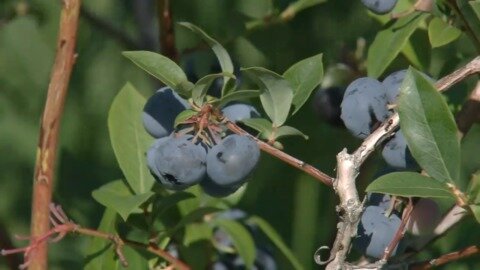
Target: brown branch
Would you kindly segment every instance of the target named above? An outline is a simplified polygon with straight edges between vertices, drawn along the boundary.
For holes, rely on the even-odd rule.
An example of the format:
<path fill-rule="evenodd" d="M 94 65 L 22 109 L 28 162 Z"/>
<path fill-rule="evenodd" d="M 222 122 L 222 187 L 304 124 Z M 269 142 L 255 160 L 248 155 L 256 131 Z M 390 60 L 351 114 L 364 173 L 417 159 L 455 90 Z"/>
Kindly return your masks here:
<path fill-rule="evenodd" d="M 158 13 L 159 29 L 160 47 L 161 53 L 169 58 L 174 61 L 178 63 L 178 54 L 175 45 L 175 39 L 173 23 L 173 19 L 172 17 L 170 0 L 158 0 Z"/>
<path fill-rule="evenodd" d="M 261 150 L 271 155 L 276 157 L 281 160 L 294 167 L 305 172 L 313 177 L 317 180 L 331 187 L 334 179 L 311 165 L 304 162 L 296 158 L 291 156 L 284 152 L 266 143 L 251 135 L 245 131 L 237 125 L 232 122 L 228 121 L 226 125 L 230 130 L 237 134 L 244 135 L 248 136 L 255 140 L 259 146 Z"/>
<path fill-rule="evenodd" d="M 480 255 L 480 247 L 478 246 L 470 246 L 466 248 L 459 251 L 454 252 L 446 254 L 443 255 L 435 259 L 431 260 L 425 262 L 412 264 L 410 268 L 408 269 L 417 270 L 430 269 L 446 264 L 450 262 L 455 261 L 476 255 Z"/>
<path fill-rule="evenodd" d="M 36 163 L 34 176 L 32 209 L 31 236 L 37 236 L 45 234 L 49 229 L 49 205 L 51 201 L 52 192 L 54 177 L 56 156 L 60 123 L 67 91 L 68 85 L 75 59 L 75 47 L 80 6 L 80 0 L 63 0 L 60 20 L 60 26 L 57 43 L 57 50 L 47 94 L 47 98 L 41 122 Z M 47 269 L 47 245 L 43 242 L 39 247 L 37 255 L 30 265 L 30 269 L 39 270 Z"/>
<path fill-rule="evenodd" d="M 176 269 L 181 270 L 190 270 L 190 267 L 167 252 L 159 248 L 153 244 L 152 243 L 148 244 L 146 244 L 130 240 L 124 240 L 126 244 L 135 247 L 147 250 L 149 252 L 163 258 L 173 265 Z"/>

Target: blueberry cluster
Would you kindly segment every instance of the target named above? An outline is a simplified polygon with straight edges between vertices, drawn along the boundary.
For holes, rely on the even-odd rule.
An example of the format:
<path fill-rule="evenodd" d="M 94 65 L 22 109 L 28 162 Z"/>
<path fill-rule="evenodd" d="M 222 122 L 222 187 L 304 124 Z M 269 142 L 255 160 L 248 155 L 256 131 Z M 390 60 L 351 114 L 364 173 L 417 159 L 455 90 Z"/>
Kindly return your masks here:
<path fill-rule="evenodd" d="M 218 139 L 218 143 L 211 145 L 203 142 L 201 138 L 197 138 L 189 133 L 194 129 L 187 129 L 174 132 L 174 122 L 177 115 L 181 112 L 190 107 L 189 103 L 169 88 L 165 87 L 157 91 L 153 96 L 148 99 L 143 112 L 143 123 L 146 131 L 156 139 L 147 153 L 147 163 L 150 171 L 157 181 L 167 189 L 174 190 L 182 190 L 199 183 L 206 193 L 212 196 L 221 197 L 231 194 L 244 184 L 258 162 L 261 154 L 255 141 L 247 136 L 232 134 L 226 135 Z M 239 121 L 259 114 L 252 106 L 244 104 L 236 104 L 223 107 L 223 114 L 229 119 Z"/>
<path fill-rule="evenodd" d="M 363 213 L 360 222 L 358 226 L 357 235 L 353 242 L 353 246 L 359 251 L 367 256 L 379 259 L 383 256 L 385 250 L 393 239 L 396 232 L 400 226 L 401 220 L 398 212 L 394 210 L 391 210 L 392 203 L 390 195 L 378 194 L 370 194 L 367 204 L 368 204 Z M 403 244 L 402 242 L 390 253 L 394 256 L 400 253 L 399 250 L 403 250 Z"/>
<path fill-rule="evenodd" d="M 227 252 L 226 251 L 234 248 L 233 242 L 229 235 L 224 231 L 220 229 L 215 229 L 213 238 L 217 246 L 221 246 L 220 250 L 225 250 L 218 252 L 218 258 L 211 268 L 214 270 L 242 270 L 247 269 L 243 260 L 237 253 Z M 259 236 L 258 227 L 248 224 L 244 224 L 253 236 L 255 240 L 256 250 L 256 255 L 254 265 L 251 269 L 254 270 L 274 270 L 278 269 L 277 263 L 272 255 L 272 254 L 268 245 L 258 240 Z M 217 218 L 230 219 L 236 220 L 242 222 L 247 217 L 246 213 L 238 209 L 231 209 L 217 215 Z"/>
<path fill-rule="evenodd" d="M 367 77 L 360 78 L 352 82 L 346 89 L 341 106 L 341 118 L 349 131 L 356 137 L 363 139 L 369 135 L 393 112 L 389 110 L 389 105 L 394 107 L 400 91 L 400 87 L 406 73 L 406 69 L 392 73 L 381 82 L 375 79 Z M 405 138 L 400 130 L 385 143 L 382 151 L 382 155 L 385 161 L 392 167 L 402 169 L 416 169 L 418 167 L 409 150 Z"/>
<path fill-rule="evenodd" d="M 361 0 L 362 4 L 371 11 L 377 14 L 385 14 L 391 12 L 395 6 L 398 0 Z"/>

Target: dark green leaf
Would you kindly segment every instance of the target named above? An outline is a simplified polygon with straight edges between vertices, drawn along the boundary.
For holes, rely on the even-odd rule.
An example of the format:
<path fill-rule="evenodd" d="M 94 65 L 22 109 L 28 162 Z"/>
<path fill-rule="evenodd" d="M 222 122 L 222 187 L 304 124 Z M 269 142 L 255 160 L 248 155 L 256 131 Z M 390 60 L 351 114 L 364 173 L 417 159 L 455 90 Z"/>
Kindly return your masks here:
<path fill-rule="evenodd" d="M 273 10 L 273 5 L 271 0 L 244 0 L 236 2 L 236 7 L 238 11 L 247 16 L 253 18 L 261 19 L 269 15 Z"/>
<path fill-rule="evenodd" d="M 146 101 L 131 84 L 127 83 L 120 91 L 115 98 L 110 108 L 108 119 L 108 125 L 111 143 L 116 157 L 120 167 L 128 183 L 136 194 L 142 194 L 148 192 L 155 181 L 149 172 L 147 167 L 145 154 L 150 145 L 153 140 L 147 133 L 144 128 L 141 119 L 141 114 Z"/>
<path fill-rule="evenodd" d="M 271 136 L 272 130 L 272 123 L 266 119 L 260 118 L 252 118 L 248 119 L 245 119 L 241 121 L 244 124 L 260 132 L 264 138 L 268 138 Z"/>
<path fill-rule="evenodd" d="M 275 139 L 279 139 L 283 137 L 292 136 L 302 136 L 306 141 L 308 138 L 308 136 L 303 133 L 299 130 L 293 127 L 287 126 L 280 126 L 274 133 L 274 135 Z"/>
<path fill-rule="evenodd" d="M 454 198 L 445 184 L 439 182 L 432 178 L 424 176 L 418 173 L 410 172 L 395 172 L 380 177 L 371 183 L 366 190 L 368 192 L 383 193 L 406 197 L 417 197 L 440 198 Z"/>
<path fill-rule="evenodd" d="M 480 205 L 480 171 L 478 172 L 472 176 L 468 189 L 468 194 L 469 200 L 471 203 Z"/>
<path fill-rule="evenodd" d="M 213 224 L 218 227 L 222 230 L 226 232 L 232 239 L 232 241 L 238 253 L 243 260 L 247 269 L 252 269 L 255 260 L 256 254 L 256 249 L 254 241 L 252 237 L 246 228 L 241 224 L 238 221 L 226 219 L 216 219 Z"/>
<path fill-rule="evenodd" d="M 427 14 L 415 12 L 410 15 L 400 18 L 383 30 L 378 33 L 368 51 L 367 66 L 368 76 L 373 77 L 379 77 L 400 52 L 412 34 L 428 15 Z"/>
<path fill-rule="evenodd" d="M 155 201 L 154 216 L 159 216 L 164 212 L 170 208 L 185 200 L 191 199 L 196 197 L 192 193 L 184 192 L 175 192 L 159 200 Z"/>
<path fill-rule="evenodd" d="M 174 123 L 174 127 L 178 127 L 177 126 L 185 121 L 191 117 L 197 114 L 198 112 L 191 109 L 187 109 L 178 114 L 175 119 Z"/>
<path fill-rule="evenodd" d="M 243 69 L 257 84 L 260 88 L 261 93 L 260 98 L 263 108 L 272 121 L 274 126 L 278 127 L 282 125 L 287 119 L 293 99 L 293 92 L 291 84 L 281 76 L 267 69 L 256 67 Z"/>
<path fill-rule="evenodd" d="M 90 241 L 90 243 L 85 253 L 85 270 L 95 270 L 114 269 L 118 269 L 121 263 L 116 259 L 116 255 L 111 241 L 101 238 L 97 237 L 93 237 Z M 117 216 L 116 212 L 108 208 L 106 208 L 100 223 L 98 230 L 107 233 L 116 234 L 115 224 L 116 225 Z"/>
<path fill-rule="evenodd" d="M 288 10 L 290 10 L 295 13 L 294 14 L 299 12 L 303 10 L 322 3 L 328 1 L 326 0 L 297 0 L 289 5 L 287 9 Z"/>
<path fill-rule="evenodd" d="M 462 165 L 461 174 L 462 183 L 458 186 L 464 187 L 470 180 L 473 174 L 480 170 L 480 157 L 479 153 L 480 145 L 480 124 L 474 124 L 462 140 L 461 145 L 461 161 Z"/>
<path fill-rule="evenodd" d="M 132 194 L 128 188 L 122 180 L 118 180 L 106 184 L 92 192 L 93 198 L 106 207 L 110 208 L 114 210 L 126 221 L 130 214 L 136 211 L 140 211 L 142 210 L 138 207 L 149 199 L 154 193 L 152 192 L 148 192 L 141 194 L 136 195 Z"/>
<path fill-rule="evenodd" d="M 295 107 L 293 113 L 294 114 L 302 107 L 309 97 L 314 89 L 320 84 L 323 78 L 323 73 L 322 54 L 319 54 L 300 61 L 293 65 L 283 74 L 284 78 L 288 80 L 293 88 L 293 92 L 294 94 L 292 103 Z"/>
<path fill-rule="evenodd" d="M 477 222 L 480 223 L 480 205 L 469 205 L 470 209 L 472 212 Z"/>
<path fill-rule="evenodd" d="M 402 84 L 398 104 L 398 110 L 400 118 L 400 124 L 402 132 L 405 137 L 410 150 L 414 158 L 419 164 L 430 176 L 439 181 L 447 182 L 459 181 L 460 155 L 460 149 L 459 142 L 457 138 L 457 130 L 454 119 L 445 101 L 441 95 L 426 77 L 414 69 L 410 68 Z"/>
<path fill-rule="evenodd" d="M 428 28 L 428 34 L 429 38 L 432 48 L 439 47 L 447 44 L 459 38 L 462 32 L 458 29 L 451 25 L 445 22 L 441 19 L 436 17 L 430 21 Z"/>
<path fill-rule="evenodd" d="M 472 1 L 456 0 L 457 5 L 462 15 L 463 19 L 470 29 L 469 31 L 471 31 L 477 40 L 480 38 L 480 19 L 478 11 L 480 10 L 480 5 L 478 1 Z"/>
<path fill-rule="evenodd" d="M 190 212 L 183 217 L 178 224 L 174 226 L 171 230 L 168 231 L 168 235 L 173 235 L 174 233 L 188 224 L 195 222 L 201 221 L 204 216 L 221 210 L 221 209 L 214 207 L 200 207 Z"/>
<path fill-rule="evenodd" d="M 166 85 L 170 87 L 179 93 L 183 95 L 188 95 L 189 91 L 193 86 L 188 80 L 185 74 L 181 68 L 174 62 L 168 58 L 162 55 L 153 52 L 147 51 L 127 51 L 122 54 L 129 59 L 138 66 L 144 70 L 151 75 L 155 77 L 161 81 Z"/>
<path fill-rule="evenodd" d="M 192 91 L 192 98 L 195 104 L 199 106 L 203 105 L 207 92 L 211 85 L 214 80 L 223 76 L 231 78 L 235 78 L 236 77 L 232 74 L 223 72 L 225 73 L 216 74 L 212 74 L 205 76 L 197 81 Z"/>
<path fill-rule="evenodd" d="M 239 91 L 230 92 L 224 96 L 218 101 L 215 103 L 217 107 L 222 107 L 229 103 L 229 102 L 256 97 L 260 95 L 260 91 L 256 90 L 237 90 Z"/>
<path fill-rule="evenodd" d="M 186 22 L 181 22 L 180 25 L 190 30 L 201 37 L 211 48 L 217 57 L 220 65 L 223 72 L 233 74 L 234 70 L 233 64 L 230 57 L 228 53 L 222 45 L 198 27 L 190 23 Z M 224 77 L 224 85 L 222 89 L 222 96 L 226 94 L 224 90 L 230 79 L 229 77 Z"/>
<path fill-rule="evenodd" d="M 261 218 L 256 216 L 251 216 L 247 222 L 258 226 L 272 242 L 283 254 L 287 258 L 291 264 L 293 268 L 298 270 L 303 268 L 299 261 L 297 259 L 292 252 L 284 242 L 280 236 L 270 224 Z"/>
<path fill-rule="evenodd" d="M 213 231 L 212 227 L 205 223 L 193 223 L 185 226 L 185 233 L 183 239 L 183 243 L 186 247 L 197 241 L 207 240 L 208 242 L 213 236 Z"/>

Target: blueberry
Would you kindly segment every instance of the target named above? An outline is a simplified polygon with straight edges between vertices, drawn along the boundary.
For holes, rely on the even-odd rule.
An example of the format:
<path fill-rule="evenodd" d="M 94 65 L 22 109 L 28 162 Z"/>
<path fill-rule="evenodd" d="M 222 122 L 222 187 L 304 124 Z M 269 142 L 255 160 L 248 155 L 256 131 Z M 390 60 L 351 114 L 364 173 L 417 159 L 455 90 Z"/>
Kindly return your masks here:
<path fill-rule="evenodd" d="M 407 70 L 401 70 L 393 73 L 388 76 L 384 79 L 382 83 L 386 89 L 387 99 L 388 103 L 392 104 L 396 103 L 396 101 L 400 91 L 400 87 L 405 77 Z"/>
<path fill-rule="evenodd" d="M 377 259 L 382 257 L 386 248 L 388 247 L 400 225 L 401 221 L 399 217 L 395 214 L 390 215 L 390 217 L 386 217 L 384 208 L 377 206 L 367 206 L 362 216 L 358 227 L 357 236 L 353 243 L 354 247 L 364 254 L 371 257 L 377 258 Z M 392 253 L 393 257 L 396 254 L 399 248 L 396 246 Z"/>
<path fill-rule="evenodd" d="M 391 166 L 395 168 L 405 169 L 412 170 L 418 170 L 418 165 L 412 156 L 408 147 L 405 139 L 400 129 L 384 146 L 382 151 L 382 155 L 385 161 Z"/>
<path fill-rule="evenodd" d="M 213 181 L 207 176 L 205 179 L 200 182 L 200 186 L 201 186 L 204 192 L 210 196 L 218 198 L 221 197 L 225 197 L 230 195 L 234 193 L 239 189 L 241 185 L 231 186 L 222 186 L 217 184 Z"/>
<path fill-rule="evenodd" d="M 400 87 L 406 75 L 407 70 L 405 69 L 403 70 L 397 71 L 393 73 L 392 73 L 384 79 L 382 83 L 386 89 L 387 99 L 388 103 L 393 104 L 397 102 L 398 95 L 400 94 Z M 425 74 L 422 75 L 430 81 L 433 82 L 435 81 L 432 78 Z"/>
<path fill-rule="evenodd" d="M 377 206 L 381 207 L 385 211 L 387 211 L 389 209 L 390 209 L 392 203 L 391 200 L 391 196 L 386 194 L 376 193 L 370 193 L 368 196 L 367 203 L 368 205 Z"/>
<path fill-rule="evenodd" d="M 313 105 L 315 111 L 320 119 L 332 125 L 337 126 L 343 126 L 343 123 L 340 117 L 341 113 L 341 105 L 345 89 L 338 87 L 330 87 L 326 88 L 322 88 L 317 91 L 314 98 Z"/>
<path fill-rule="evenodd" d="M 349 131 L 355 136 L 359 138 L 365 138 L 376 128 L 378 124 L 384 121 L 388 117 L 389 113 L 387 107 L 386 92 L 385 88 L 378 80 L 366 77 L 362 77 L 352 82 L 345 91 L 344 97 L 341 106 L 341 118 Z"/>
<path fill-rule="evenodd" d="M 233 122 L 241 121 L 241 120 L 260 117 L 260 115 L 256 109 L 252 106 L 248 104 L 240 103 L 236 103 L 234 104 L 228 105 L 222 109 L 222 112 L 226 118 Z"/>
<path fill-rule="evenodd" d="M 185 109 L 191 107 L 188 103 L 169 87 L 163 87 L 148 99 L 144 107 L 142 116 L 145 129 L 150 135 L 156 138 L 164 137 L 171 133 L 174 129 L 174 121 L 177 115 Z"/>
<path fill-rule="evenodd" d="M 409 220 L 406 225 L 407 231 L 414 235 L 418 236 L 423 235 L 428 235 L 432 233 L 435 228 L 439 223 L 441 219 L 441 213 L 438 204 L 434 201 L 430 199 L 426 198 L 421 198 L 415 205 L 412 212 Z"/>
<path fill-rule="evenodd" d="M 211 180 L 216 184 L 223 187 L 235 187 L 244 183 L 259 161 L 260 153 L 259 147 L 254 140 L 247 136 L 234 134 L 226 137 L 218 144 L 210 149 L 207 156 L 207 173 Z"/>
<path fill-rule="evenodd" d="M 189 136 L 184 136 L 177 138 L 171 137 L 163 138 L 156 140 L 147 154 L 148 164 L 150 170 L 158 182 L 168 189 L 175 190 L 182 190 L 200 182 L 205 177 L 206 171 L 206 150 L 199 144 L 194 144 Z"/>
<path fill-rule="evenodd" d="M 397 2 L 397 0 L 361 0 L 361 1 L 364 5 L 366 7 L 371 11 L 377 14 L 385 14 L 390 12 L 395 6 Z"/>

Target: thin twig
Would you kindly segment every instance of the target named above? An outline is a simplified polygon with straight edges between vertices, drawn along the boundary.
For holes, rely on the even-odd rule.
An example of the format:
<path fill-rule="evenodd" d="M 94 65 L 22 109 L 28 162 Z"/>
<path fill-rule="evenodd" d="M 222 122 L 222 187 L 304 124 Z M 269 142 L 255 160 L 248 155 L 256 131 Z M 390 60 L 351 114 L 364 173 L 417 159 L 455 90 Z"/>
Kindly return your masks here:
<path fill-rule="evenodd" d="M 146 244 L 130 240 L 124 240 L 126 244 L 135 247 L 147 250 L 149 252 L 163 258 L 173 265 L 176 269 L 181 270 L 190 270 L 190 267 L 167 252 L 159 248 L 152 243 L 148 244 L 149 245 Z"/>
<path fill-rule="evenodd" d="M 459 251 L 454 252 L 446 254 L 443 255 L 435 259 L 420 263 L 416 263 L 412 265 L 411 265 L 409 269 L 414 270 L 418 270 L 431 269 L 445 264 L 472 256 L 476 255 L 480 255 L 480 247 L 478 246 L 470 246 L 466 248 Z"/>
<path fill-rule="evenodd" d="M 386 249 L 382 258 L 382 260 L 386 261 L 390 258 L 393 253 L 393 252 L 398 245 L 401 239 L 404 237 L 406 224 L 407 224 L 411 216 L 412 211 L 414 207 L 411 198 L 409 198 L 409 200 L 408 204 L 403 213 L 402 219 L 400 225 L 395 234 L 394 237 Z"/>
<path fill-rule="evenodd" d="M 245 131 L 237 125 L 232 122 L 228 121 L 226 124 L 227 128 L 228 128 L 235 133 L 248 136 L 255 140 L 259 146 L 261 150 L 271 155 L 276 157 L 281 160 L 294 167 L 305 172 L 313 177 L 317 180 L 331 187 L 334 179 L 311 165 L 304 162 L 296 158 L 291 156 L 284 152 L 266 143 L 251 135 Z"/>
<path fill-rule="evenodd" d="M 57 50 L 52 72 L 50 83 L 48 89 L 47 98 L 41 122 L 33 187 L 31 234 L 33 237 L 45 234 L 49 229 L 49 207 L 51 200 L 54 177 L 58 138 L 61 119 L 70 77 L 75 60 L 75 47 L 80 6 L 80 0 L 63 0 L 60 20 L 60 26 L 57 43 Z M 35 270 L 40 270 L 47 269 L 47 247 L 46 243 L 42 243 L 39 247 L 35 258 L 30 265 L 30 269 Z"/>

